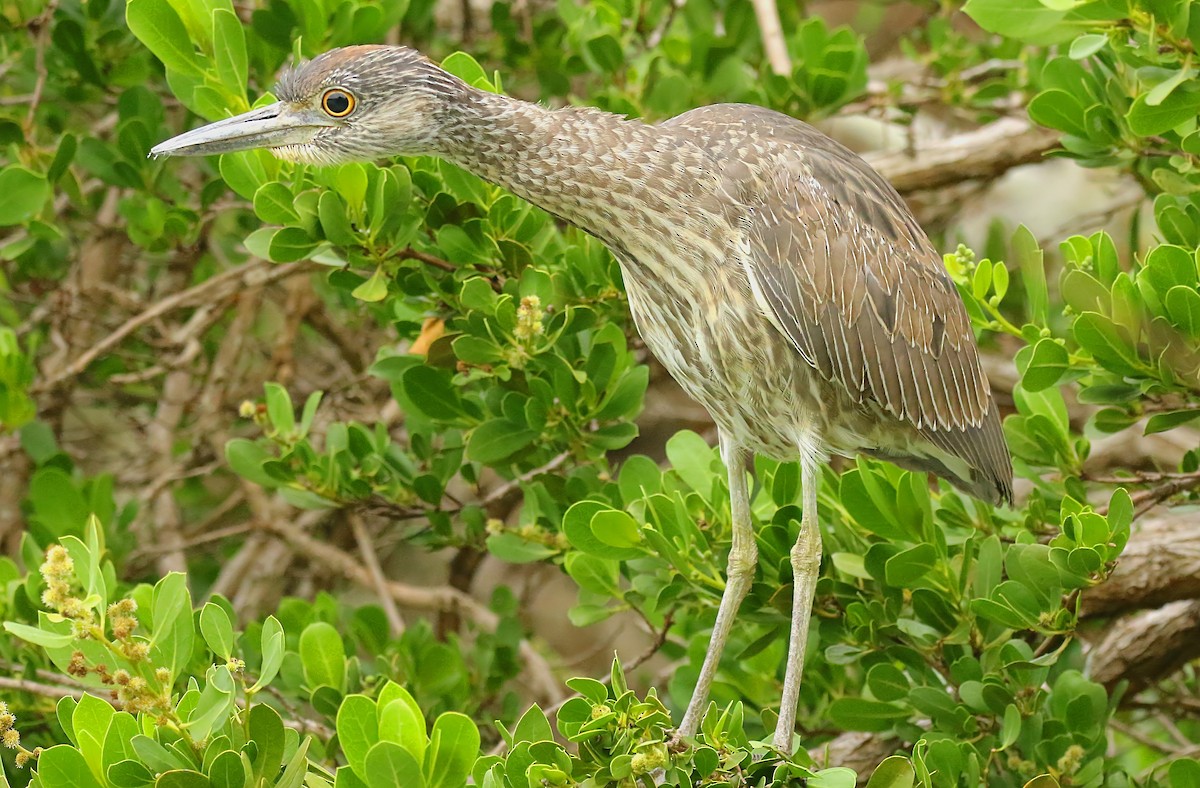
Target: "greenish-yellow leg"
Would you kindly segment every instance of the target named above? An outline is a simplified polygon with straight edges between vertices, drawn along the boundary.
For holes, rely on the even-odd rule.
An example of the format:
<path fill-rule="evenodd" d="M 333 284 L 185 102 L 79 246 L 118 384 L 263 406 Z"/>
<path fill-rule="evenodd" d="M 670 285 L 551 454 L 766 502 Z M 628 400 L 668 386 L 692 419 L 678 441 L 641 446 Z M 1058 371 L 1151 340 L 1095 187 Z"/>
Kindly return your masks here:
<path fill-rule="evenodd" d="M 791 631 L 786 672 L 781 707 L 773 742 L 775 748 L 789 755 L 792 751 L 796 714 L 815 590 L 820 567 L 822 546 L 817 514 L 817 493 L 820 475 L 820 459 L 806 454 L 801 460 L 802 506 L 802 521 L 798 539 L 791 552 L 794 586 Z"/>
<path fill-rule="evenodd" d="M 697 730 L 708 700 L 709 691 L 717 670 L 722 652 L 742 601 L 748 593 L 754 576 L 757 559 L 757 549 L 751 519 L 745 462 L 748 452 L 733 442 L 725 432 L 720 432 L 720 446 L 723 459 L 727 467 L 731 505 L 732 545 L 728 559 L 727 579 L 707 653 L 692 697 L 677 733 L 680 738 L 692 736 Z"/>

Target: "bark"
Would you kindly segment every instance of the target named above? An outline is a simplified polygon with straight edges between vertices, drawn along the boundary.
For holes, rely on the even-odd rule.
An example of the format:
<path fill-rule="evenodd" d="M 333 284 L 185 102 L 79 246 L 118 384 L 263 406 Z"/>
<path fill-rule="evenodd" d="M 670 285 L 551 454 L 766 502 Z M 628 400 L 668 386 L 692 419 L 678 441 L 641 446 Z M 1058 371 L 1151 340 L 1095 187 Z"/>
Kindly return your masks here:
<path fill-rule="evenodd" d="M 995 178 L 1016 166 L 1041 161 L 1046 153 L 1058 146 L 1059 132 L 1030 125 L 1027 121 L 1005 118 L 980 128 L 939 141 L 934 145 L 918 149 L 915 155 L 904 152 L 871 155 L 866 158 L 877 170 L 887 177 L 902 195 L 941 188 L 971 180 Z"/>

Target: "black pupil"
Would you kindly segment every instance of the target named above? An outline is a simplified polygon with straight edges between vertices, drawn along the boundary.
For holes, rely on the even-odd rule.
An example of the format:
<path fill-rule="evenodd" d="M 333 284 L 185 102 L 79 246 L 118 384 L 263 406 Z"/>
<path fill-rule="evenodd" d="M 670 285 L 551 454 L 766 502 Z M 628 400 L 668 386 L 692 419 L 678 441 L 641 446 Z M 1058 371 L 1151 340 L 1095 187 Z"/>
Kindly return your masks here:
<path fill-rule="evenodd" d="M 350 102 L 349 98 L 346 94 L 339 92 L 334 92 L 327 95 L 325 100 L 326 108 L 331 114 L 340 115 L 346 113 L 350 107 Z"/>

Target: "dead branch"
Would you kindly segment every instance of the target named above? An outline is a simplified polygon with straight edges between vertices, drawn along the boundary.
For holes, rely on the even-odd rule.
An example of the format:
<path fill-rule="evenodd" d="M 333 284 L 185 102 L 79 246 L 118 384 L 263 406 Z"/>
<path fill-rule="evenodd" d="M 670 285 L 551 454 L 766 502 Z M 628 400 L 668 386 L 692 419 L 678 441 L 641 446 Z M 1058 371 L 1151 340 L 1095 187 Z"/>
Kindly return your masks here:
<path fill-rule="evenodd" d="M 32 393 L 43 394 L 52 391 L 83 372 L 91 363 L 114 348 L 139 328 L 176 309 L 197 306 L 209 301 L 222 300 L 244 289 L 280 280 L 307 270 L 307 265 L 303 263 L 276 265 L 257 259 L 214 276 L 202 283 L 167 296 L 127 321 L 55 373 L 45 376 L 32 388 Z"/>
<path fill-rule="evenodd" d="M 1089 649 L 1088 673 L 1092 679 L 1110 688 L 1121 680 L 1130 682 L 1130 695 L 1172 673 L 1195 657 L 1200 649 L 1200 601 L 1182 600 L 1167 604 L 1160 608 L 1135 614 L 1119 620 L 1111 626 L 1104 636 Z"/>
<path fill-rule="evenodd" d="M 888 178 L 901 194 L 937 189 L 970 180 L 995 178 L 1013 167 L 1039 161 L 1058 144 L 1059 132 L 1031 125 L 1028 121 L 1004 118 L 983 127 L 920 147 L 914 156 L 905 152 L 874 154 L 866 157 L 873 167 Z"/>
<path fill-rule="evenodd" d="M 58 699 L 68 697 L 78 700 L 83 696 L 85 691 L 81 688 L 54 684 L 49 684 L 21 678 L 0 677 L 0 689 L 29 693 L 46 697 Z M 70 681 L 70 677 L 62 676 L 63 681 Z M 102 695 L 96 695 L 102 699 L 107 699 Z"/>
<path fill-rule="evenodd" d="M 775 74 L 786 75 L 791 74 L 791 63 L 784 38 L 777 6 L 774 0 L 753 0 L 753 4 L 765 53 L 772 70 Z"/>
<path fill-rule="evenodd" d="M 347 516 L 365 565 L 388 620 L 392 635 L 397 636 L 405 632 L 405 623 L 391 594 L 387 593 L 385 576 L 376 553 L 372 539 L 361 516 L 354 512 L 349 512 Z"/>
<path fill-rule="evenodd" d="M 400 605 L 417 610 L 436 613 L 441 611 L 454 610 L 464 615 L 485 631 L 495 631 L 499 624 L 499 616 L 472 597 L 448 586 L 436 587 L 419 587 L 387 579 L 382 588 Z M 371 574 L 352 556 L 305 533 L 290 522 L 280 519 L 263 524 L 271 531 L 285 540 L 291 548 L 323 566 L 334 569 L 352 581 L 369 588 L 375 588 Z M 524 666 L 524 672 L 538 702 L 553 703 L 562 695 L 562 689 L 548 662 L 525 638 L 519 644 L 519 653 Z"/>
<path fill-rule="evenodd" d="M 1125 611 L 1155 607 L 1178 600 L 1200 599 L 1200 536 L 1190 515 L 1167 513 L 1151 518 L 1146 518 L 1141 528 L 1134 533 L 1119 560 L 1117 567 L 1105 582 L 1086 591 L 1083 595 L 1083 617 L 1105 616 Z"/>

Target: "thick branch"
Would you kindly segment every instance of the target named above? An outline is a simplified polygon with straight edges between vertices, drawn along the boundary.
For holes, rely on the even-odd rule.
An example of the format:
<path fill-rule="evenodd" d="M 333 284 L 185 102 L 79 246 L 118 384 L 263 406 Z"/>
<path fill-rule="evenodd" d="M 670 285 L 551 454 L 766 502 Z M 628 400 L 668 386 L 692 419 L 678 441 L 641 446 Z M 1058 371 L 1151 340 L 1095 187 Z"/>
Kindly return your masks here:
<path fill-rule="evenodd" d="M 1119 560 L 1117 567 L 1107 581 L 1086 591 L 1083 596 L 1083 617 L 1102 616 L 1129 610 L 1158 606 L 1178 600 L 1200 599 L 1200 538 L 1189 515 L 1166 514 L 1144 519 L 1142 527 L 1134 533 Z"/>
<path fill-rule="evenodd" d="M 1030 125 L 1027 121 L 1005 118 L 978 129 L 941 140 L 918 150 L 915 156 L 903 152 L 868 155 L 867 159 L 879 171 L 887 177 L 901 194 L 937 189 L 970 180 L 995 178 L 1013 167 L 1043 160 L 1045 153 L 1058 146 L 1059 132 Z"/>
<path fill-rule="evenodd" d="M 1155 610 L 1139 613 L 1119 620 L 1109 628 L 1104 637 L 1089 649 L 1089 677 L 1111 688 L 1120 680 L 1130 681 L 1130 695 L 1170 674 L 1195 657 L 1200 649 L 1200 601 L 1174 601 Z"/>

